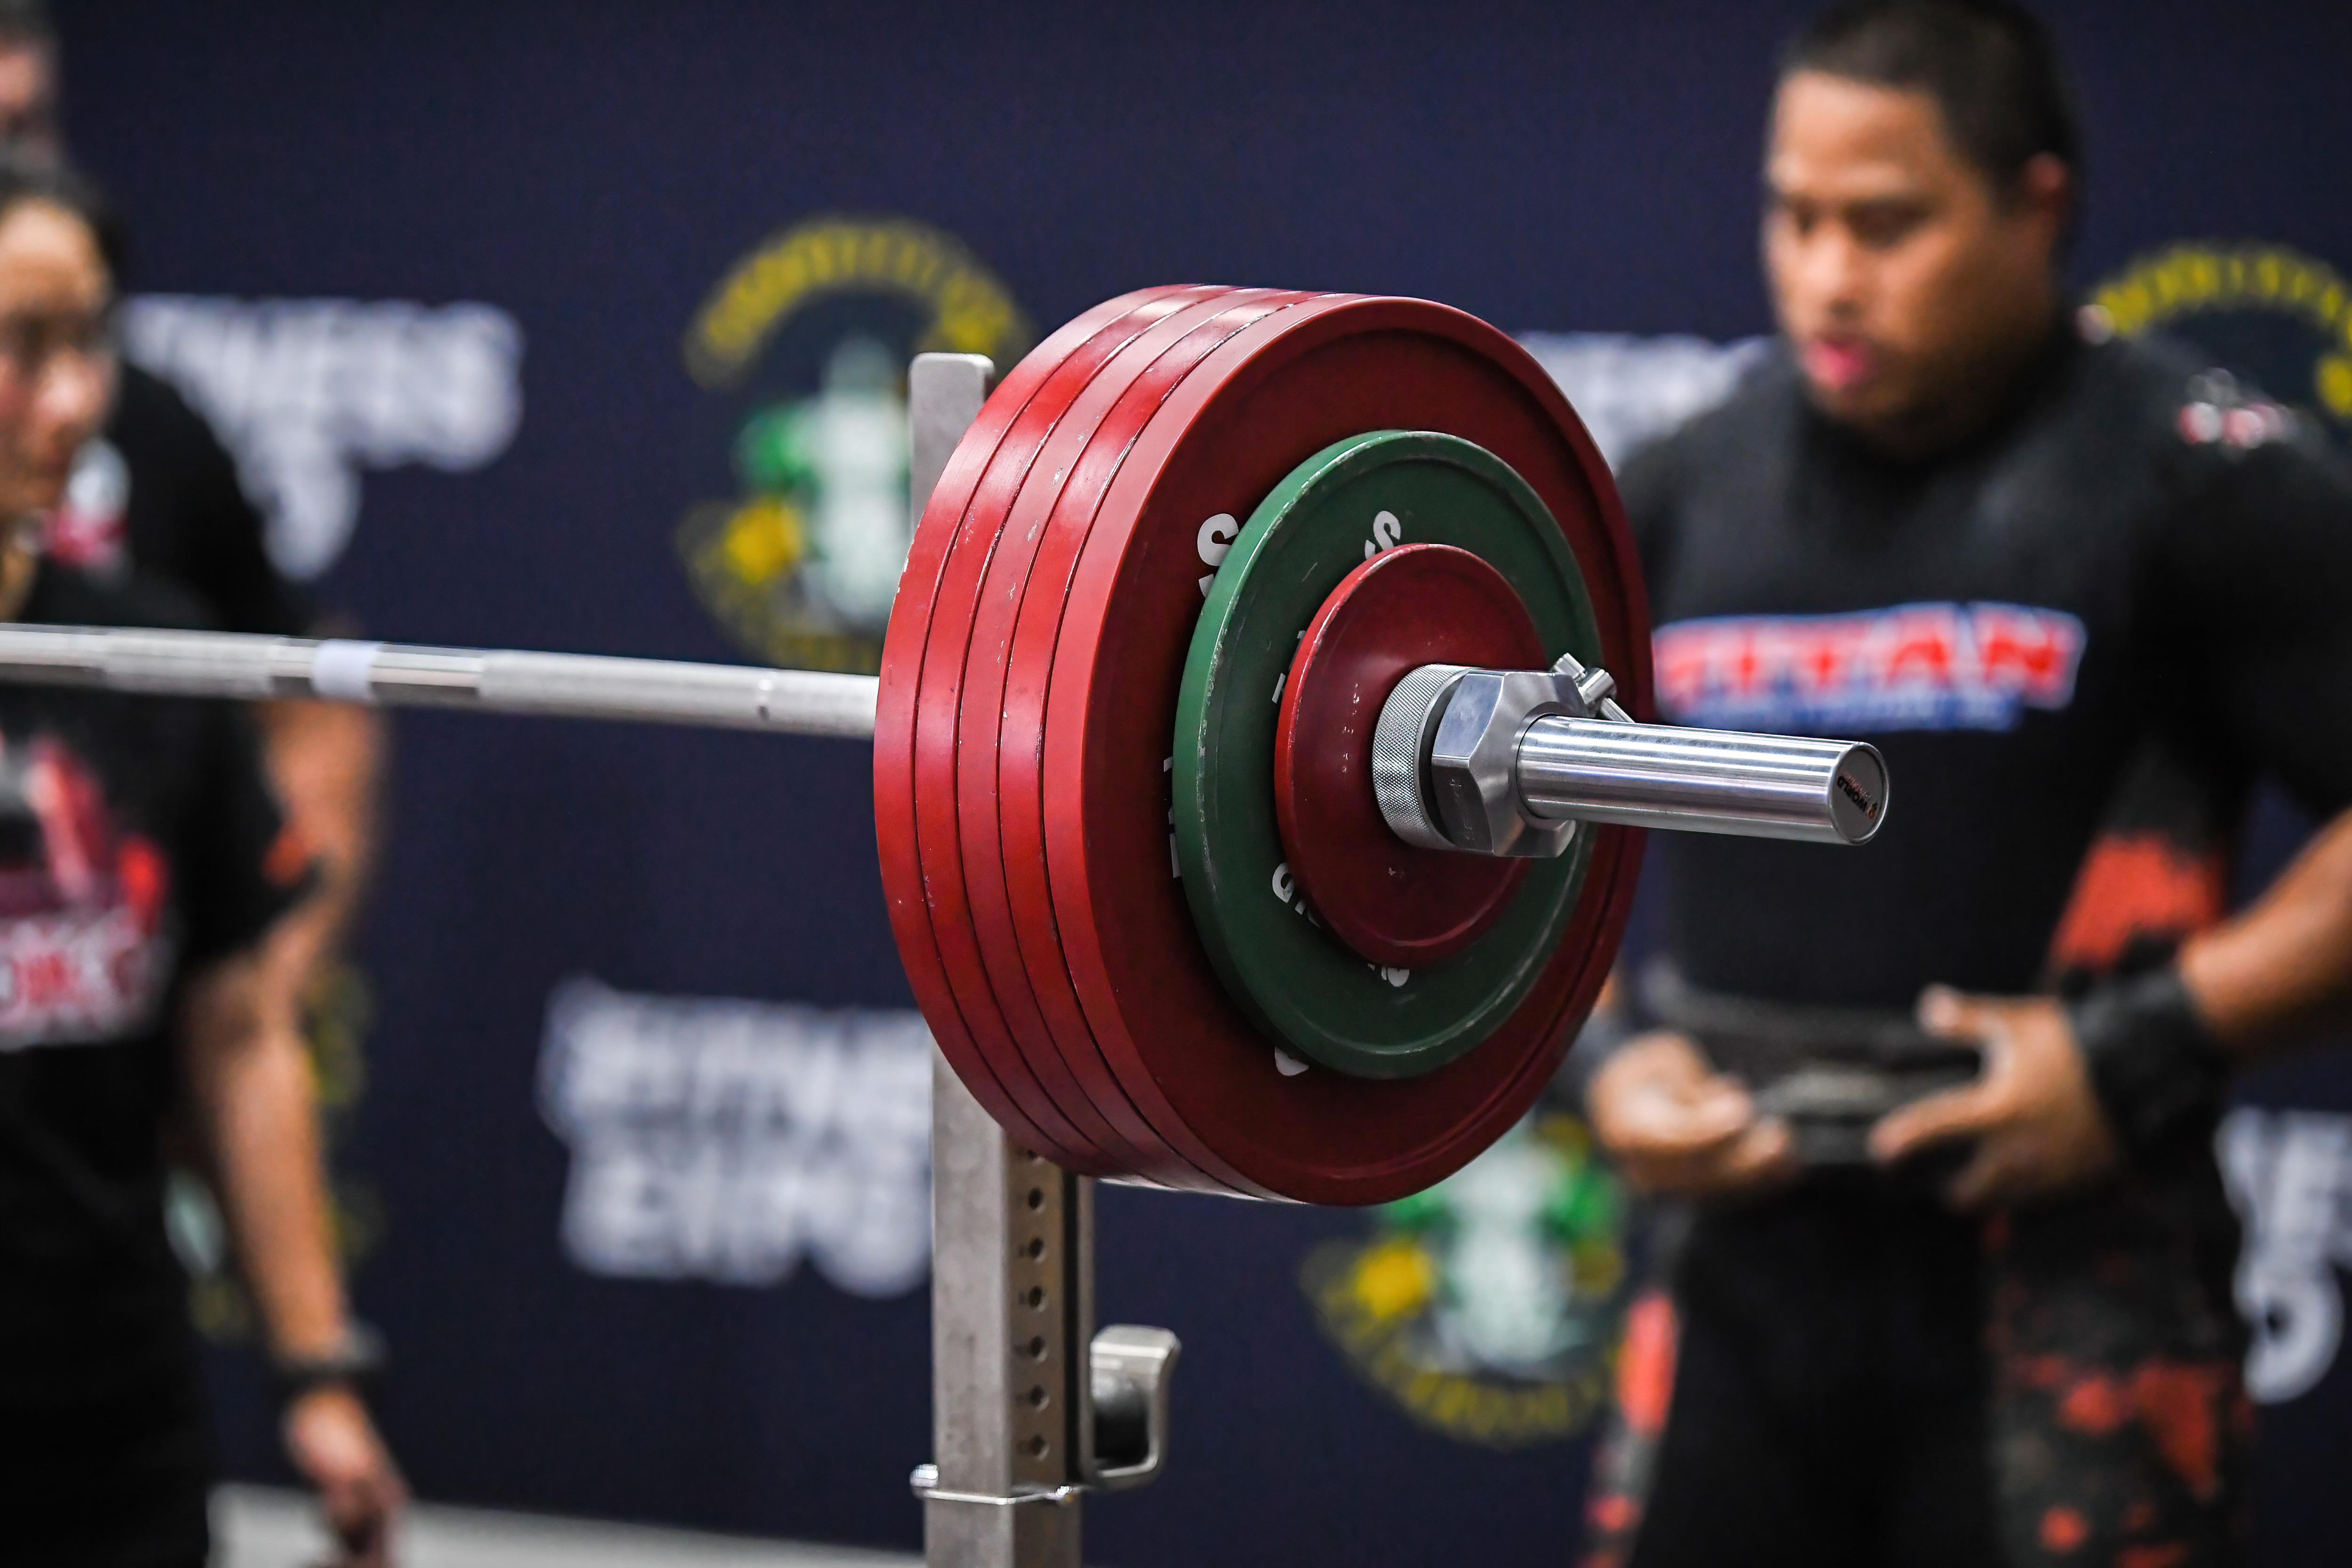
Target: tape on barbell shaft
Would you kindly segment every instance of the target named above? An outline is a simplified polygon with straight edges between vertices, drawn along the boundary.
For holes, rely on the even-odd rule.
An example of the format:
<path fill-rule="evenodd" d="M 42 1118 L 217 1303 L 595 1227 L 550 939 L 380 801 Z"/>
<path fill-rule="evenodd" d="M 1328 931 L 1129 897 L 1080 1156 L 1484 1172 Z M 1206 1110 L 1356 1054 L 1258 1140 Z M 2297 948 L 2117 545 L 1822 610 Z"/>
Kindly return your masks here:
<path fill-rule="evenodd" d="M 380 641 L 331 639 L 319 643 L 313 657 L 310 685 L 320 699 L 368 704 L 374 701 L 372 680 L 374 663 L 383 646 Z"/>

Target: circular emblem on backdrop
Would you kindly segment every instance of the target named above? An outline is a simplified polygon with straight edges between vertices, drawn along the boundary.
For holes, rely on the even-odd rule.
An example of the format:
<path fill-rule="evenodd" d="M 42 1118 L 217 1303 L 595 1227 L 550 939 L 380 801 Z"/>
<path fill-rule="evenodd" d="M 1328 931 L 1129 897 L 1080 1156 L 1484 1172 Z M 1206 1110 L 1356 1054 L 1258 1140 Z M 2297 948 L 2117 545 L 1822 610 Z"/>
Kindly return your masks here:
<path fill-rule="evenodd" d="M 698 458 L 698 484 L 708 487 L 680 524 L 676 545 L 699 598 L 733 640 L 754 657 L 786 667 L 872 672 L 911 534 L 904 375 L 913 353 L 934 351 L 984 353 L 1006 369 L 1030 346 L 1032 328 L 1000 280 L 956 237 L 910 219 L 827 216 L 803 223 L 772 237 L 730 268 L 696 313 L 682 343 L 686 370 L 710 395 L 715 416 Z"/>
<path fill-rule="evenodd" d="M 1582 1122 L 1568 1113 L 1540 1109 L 1461 1172 L 1415 1196 L 1373 1210 L 1370 1237 L 1328 1241 L 1307 1258 L 1301 1281 L 1326 1332 L 1363 1376 L 1420 1422 L 1458 1440 L 1502 1449 L 1573 1438 L 1605 1407 L 1627 1284 L 1620 1190 L 1594 1152 Z"/>
<path fill-rule="evenodd" d="M 2190 241 L 2145 254 L 2093 289 L 2087 307 L 2098 328 L 2128 335 L 2153 330 L 2180 339 L 2300 412 L 2340 446 L 2352 447 L 2352 284 L 2329 265 L 2284 247 L 2252 241 Z"/>

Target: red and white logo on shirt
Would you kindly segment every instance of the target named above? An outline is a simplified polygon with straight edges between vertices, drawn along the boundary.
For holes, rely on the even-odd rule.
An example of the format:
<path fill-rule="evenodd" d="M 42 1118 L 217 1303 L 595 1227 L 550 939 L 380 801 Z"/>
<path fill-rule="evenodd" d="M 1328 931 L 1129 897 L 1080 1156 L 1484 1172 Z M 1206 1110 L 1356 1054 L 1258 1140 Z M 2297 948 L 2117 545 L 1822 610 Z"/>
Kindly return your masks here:
<path fill-rule="evenodd" d="M 2027 708 L 2063 710 L 2071 700 L 2087 633 L 2079 618 L 2060 611 L 2006 603 L 1916 603 L 1864 612 L 1808 616 L 1723 616 L 1677 622 L 1657 629 L 1654 641 L 1656 685 L 1661 711 L 1675 721 L 1707 727 L 1851 732 L 1899 730 L 2011 729 Z"/>
<path fill-rule="evenodd" d="M 151 1025 L 171 969 L 171 942 L 164 926 L 171 874 L 167 860 L 152 842 L 135 833 L 118 832 L 96 774 L 61 742 L 46 734 L 29 740 L 0 739 L 0 1049 L 101 1041 L 136 1035 Z"/>
<path fill-rule="evenodd" d="M 63 498 L 47 520 L 43 548 L 50 558 L 105 579 L 120 574 L 129 563 L 127 516 L 131 487 L 130 468 L 119 450 L 102 437 L 89 441 L 78 454 Z"/>

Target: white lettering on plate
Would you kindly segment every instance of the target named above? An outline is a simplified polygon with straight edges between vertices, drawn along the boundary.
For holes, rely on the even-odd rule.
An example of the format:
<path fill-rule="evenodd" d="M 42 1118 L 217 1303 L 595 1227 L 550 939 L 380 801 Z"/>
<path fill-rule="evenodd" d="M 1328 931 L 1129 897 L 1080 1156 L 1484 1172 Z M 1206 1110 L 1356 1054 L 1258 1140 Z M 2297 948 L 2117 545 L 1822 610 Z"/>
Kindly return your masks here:
<path fill-rule="evenodd" d="M 1228 553 L 1240 526 L 1232 513 L 1219 513 L 1205 521 L 1196 533 L 1197 553 L 1202 563 L 1212 569 L 1199 580 L 1200 590 L 1205 598 L 1213 582 L 1215 572 Z"/>

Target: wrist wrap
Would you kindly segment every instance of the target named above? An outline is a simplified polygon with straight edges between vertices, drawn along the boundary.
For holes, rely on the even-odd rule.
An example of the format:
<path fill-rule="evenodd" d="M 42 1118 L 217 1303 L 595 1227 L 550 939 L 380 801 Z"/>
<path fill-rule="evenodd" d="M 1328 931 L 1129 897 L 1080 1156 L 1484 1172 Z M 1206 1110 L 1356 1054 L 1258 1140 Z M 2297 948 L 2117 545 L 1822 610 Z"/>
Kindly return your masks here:
<path fill-rule="evenodd" d="M 2168 965 L 2160 970 L 2105 984 L 2068 1007 L 2069 1021 L 2096 1097 L 2126 1152 L 2137 1163 L 2149 1159 L 2185 1134 L 2200 1133 L 2210 1126 L 2226 1091 L 2228 1064 L 2219 1044 L 2201 1019 L 2176 967 Z"/>
<path fill-rule="evenodd" d="M 272 1356 L 271 1370 L 281 1406 L 321 1386 L 339 1384 L 364 1395 L 372 1392 L 382 1373 L 385 1358 L 383 1337 L 368 1325 L 355 1321 L 349 1325 L 341 1344 L 335 1350 L 314 1356 Z"/>

